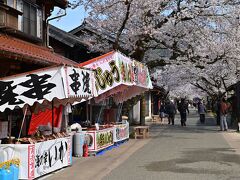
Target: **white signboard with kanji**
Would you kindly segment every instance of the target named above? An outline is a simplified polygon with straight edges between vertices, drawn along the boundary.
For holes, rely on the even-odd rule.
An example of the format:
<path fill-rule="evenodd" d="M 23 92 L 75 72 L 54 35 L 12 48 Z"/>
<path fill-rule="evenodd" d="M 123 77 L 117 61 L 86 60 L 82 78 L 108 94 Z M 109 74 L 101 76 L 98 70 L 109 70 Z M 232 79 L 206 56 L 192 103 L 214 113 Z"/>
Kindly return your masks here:
<path fill-rule="evenodd" d="M 94 76 L 93 71 L 78 68 L 70 67 L 65 67 L 64 69 L 64 73 L 61 73 L 65 75 L 65 76 L 63 79 L 65 87 L 65 91 L 67 95 L 67 97 L 77 97 L 84 98 L 93 97 L 94 95 Z"/>
<path fill-rule="evenodd" d="M 110 96 L 118 98 L 117 102 L 122 102 L 135 96 L 149 89 L 152 89 L 152 84 L 147 66 L 142 63 L 135 61 L 124 55 L 118 52 L 114 51 L 84 63 L 80 64 L 87 68 L 94 69 L 95 71 L 95 85 L 98 95 L 96 102 L 103 100 Z M 129 93 L 133 86 L 138 88 L 135 88 L 133 94 Z M 128 95 L 124 96 L 127 91 Z"/>
<path fill-rule="evenodd" d="M 16 106 L 22 107 L 26 104 L 32 105 L 36 102 L 42 103 L 45 100 L 52 101 L 53 98 L 56 97 L 59 99 L 64 99 L 65 97 L 61 73 L 61 69 L 59 67 L 55 67 L 40 71 L 34 71 L 30 73 L 15 76 L 11 76 L 0 80 L 0 111 L 4 111 L 7 107 L 12 110 Z"/>
<path fill-rule="evenodd" d="M 72 164 L 72 137 L 66 137 L 64 138 L 59 138 L 38 143 L 34 144 L 0 144 L 0 150 L 2 158 L 2 161 L 6 161 L 10 160 L 14 158 L 20 158 L 19 175 L 19 179 L 33 179 L 44 175 Z"/>
<path fill-rule="evenodd" d="M 46 101 L 52 101 L 55 97 L 59 100 L 64 100 L 65 103 L 67 98 L 71 98 L 71 102 L 74 102 L 75 97 L 77 102 L 79 99 L 93 97 L 94 92 L 94 83 L 93 72 L 89 70 L 78 68 L 63 66 L 57 66 L 59 67 L 54 67 L 42 69 L 34 71 L 7 77 L 0 79 L 0 111 L 3 112 L 7 108 L 13 110 L 17 105 L 21 108 L 26 104 L 32 106 L 36 102 L 41 104 Z"/>

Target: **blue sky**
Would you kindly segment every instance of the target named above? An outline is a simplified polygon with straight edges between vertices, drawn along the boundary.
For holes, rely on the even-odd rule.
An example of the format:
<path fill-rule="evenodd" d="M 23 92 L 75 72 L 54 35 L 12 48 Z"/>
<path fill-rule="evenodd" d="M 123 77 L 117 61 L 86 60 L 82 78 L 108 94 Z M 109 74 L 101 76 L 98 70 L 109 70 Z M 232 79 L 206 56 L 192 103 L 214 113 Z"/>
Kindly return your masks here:
<path fill-rule="evenodd" d="M 75 9 L 68 8 L 66 9 L 67 13 L 67 15 L 59 19 L 55 19 L 51 21 L 50 20 L 50 25 L 51 24 L 57 27 L 66 31 L 69 31 L 82 24 L 82 22 L 87 15 L 82 6 L 81 8 L 80 6 Z M 51 17 L 49 18 L 55 17 L 58 12 L 59 12 L 59 8 L 54 8 L 54 10 Z M 64 13 L 64 12 L 65 11 L 61 12 Z"/>

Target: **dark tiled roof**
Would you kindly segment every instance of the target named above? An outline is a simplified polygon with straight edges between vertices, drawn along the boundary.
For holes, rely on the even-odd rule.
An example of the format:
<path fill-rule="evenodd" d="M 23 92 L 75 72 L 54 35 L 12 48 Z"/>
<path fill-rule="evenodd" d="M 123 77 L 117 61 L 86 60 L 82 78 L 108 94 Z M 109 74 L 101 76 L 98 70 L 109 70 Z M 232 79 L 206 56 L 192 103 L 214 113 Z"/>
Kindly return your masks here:
<path fill-rule="evenodd" d="M 57 40 L 67 45 L 68 46 L 73 47 L 78 44 L 79 45 L 86 46 L 87 48 L 88 44 L 87 43 L 82 41 L 82 40 L 78 39 L 80 38 L 76 36 L 60 29 L 52 25 L 49 25 L 49 34 L 51 38 L 52 36 L 52 38 Z"/>
<path fill-rule="evenodd" d="M 82 24 L 79 26 L 75 28 L 68 32 L 72 34 L 77 34 L 79 32 L 84 31 L 88 31 L 94 34 L 103 38 L 104 39 L 111 41 L 112 43 L 115 42 L 115 38 L 108 33 L 110 32 L 105 31 L 107 32 L 101 32 L 94 27 L 91 23 L 86 20 L 84 20 Z"/>
<path fill-rule="evenodd" d="M 6 35 L 0 34 L 0 51 L 1 55 L 7 55 L 12 57 L 16 59 L 20 59 L 24 61 L 31 61 L 35 63 L 49 65 L 63 64 L 70 65 L 76 65 L 77 63 L 73 61 L 55 53 L 51 50 L 48 48 L 36 45 L 16 38 L 11 37 Z"/>
<path fill-rule="evenodd" d="M 66 0 L 37 0 L 38 3 L 44 3 L 45 5 L 48 4 L 52 4 L 53 5 L 61 8 L 64 9 L 68 7 L 68 1 Z"/>

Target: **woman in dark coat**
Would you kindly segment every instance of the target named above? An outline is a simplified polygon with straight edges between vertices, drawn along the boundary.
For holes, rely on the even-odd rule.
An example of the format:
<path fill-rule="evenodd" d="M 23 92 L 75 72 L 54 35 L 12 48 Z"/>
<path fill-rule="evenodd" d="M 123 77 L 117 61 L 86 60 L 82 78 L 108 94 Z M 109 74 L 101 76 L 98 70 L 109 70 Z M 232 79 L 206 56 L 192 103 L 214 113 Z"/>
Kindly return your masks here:
<path fill-rule="evenodd" d="M 165 103 L 161 103 L 159 111 L 160 121 L 163 122 L 163 118 L 165 117 L 166 108 L 165 110 Z"/>

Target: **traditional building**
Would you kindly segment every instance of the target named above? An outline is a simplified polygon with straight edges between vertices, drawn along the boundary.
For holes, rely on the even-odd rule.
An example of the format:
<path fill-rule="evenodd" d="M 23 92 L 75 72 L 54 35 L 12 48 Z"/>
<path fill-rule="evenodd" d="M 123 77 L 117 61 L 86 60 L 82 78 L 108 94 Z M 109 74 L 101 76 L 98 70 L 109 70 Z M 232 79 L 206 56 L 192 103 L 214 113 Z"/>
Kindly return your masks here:
<path fill-rule="evenodd" d="M 100 52 L 90 52 L 89 49 L 89 43 L 83 40 L 79 37 L 58 28 L 52 25 L 49 25 L 49 42 L 50 46 L 54 49 L 54 52 L 66 57 L 78 63 L 84 62 L 95 57 L 100 56 Z"/>
<path fill-rule="evenodd" d="M 65 9 L 69 3 L 65 0 L 1 0 L 0 3 L 0 59 L 1 63 L 0 70 L 0 77 L 11 75 L 28 71 L 52 65 L 61 64 L 76 64 L 75 62 L 68 59 L 53 52 L 52 48 L 47 47 L 47 32 L 48 18 L 51 14 L 54 7 L 56 6 Z"/>

